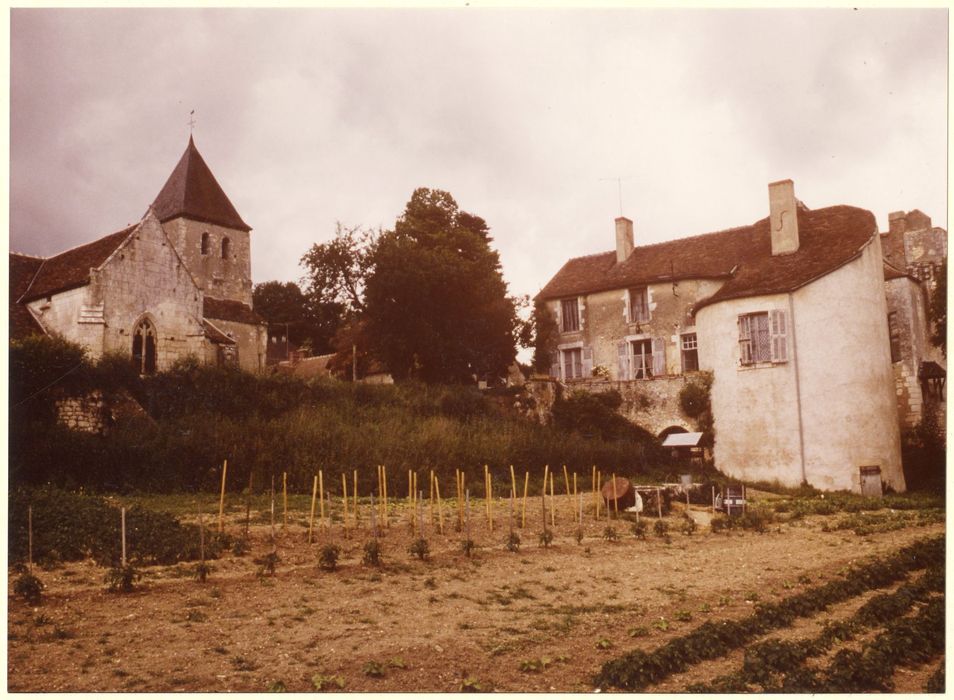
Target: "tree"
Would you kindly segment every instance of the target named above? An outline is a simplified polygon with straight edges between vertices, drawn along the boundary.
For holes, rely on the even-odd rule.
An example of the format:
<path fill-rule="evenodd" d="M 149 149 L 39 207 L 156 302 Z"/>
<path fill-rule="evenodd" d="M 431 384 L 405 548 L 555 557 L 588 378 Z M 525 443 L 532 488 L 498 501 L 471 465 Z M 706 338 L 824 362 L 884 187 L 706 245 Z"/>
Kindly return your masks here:
<path fill-rule="evenodd" d="M 319 354 L 330 351 L 331 341 L 338 329 L 343 312 L 343 305 L 334 302 L 324 303 L 313 303 L 302 291 L 298 284 L 291 282 L 281 282 L 273 280 L 256 285 L 253 291 L 253 305 L 256 311 L 263 316 L 270 325 L 277 326 L 287 325 L 289 341 L 298 346 L 310 346 L 313 352 Z"/>
<path fill-rule="evenodd" d="M 933 326 L 931 340 L 934 345 L 940 348 L 946 358 L 946 344 L 947 286 L 947 262 L 946 258 L 936 272 L 936 286 L 931 297 L 930 308 L 930 315 Z"/>
<path fill-rule="evenodd" d="M 342 307 L 348 317 L 358 314 L 364 309 L 363 295 L 365 283 L 371 271 L 379 233 L 354 227 L 348 228 L 337 222 L 334 240 L 324 243 L 316 243 L 303 255 L 300 262 L 306 268 L 306 286 L 305 295 L 313 306 L 336 305 Z"/>
<path fill-rule="evenodd" d="M 395 378 L 415 377 L 430 382 L 469 382 L 475 377 L 503 377 L 515 357 L 517 322 L 514 299 L 508 296 L 497 252 L 490 248 L 489 228 L 483 218 L 461 211 L 451 195 L 443 191 L 420 188 L 415 191 L 393 230 L 379 236 L 374 247 L 364 295 L 365 331 L 375 355 L 384 362 Z"/>
<path fill-rule="evenodd" d="M 536 299 L 531 320 L 534 352 L 532 364 L 535 371 L 544 374 L 548 374 L 552 366 L 551 355 L 556 349 L 558 334 L 558 328 L 556 320 L 544 301 Z"/>

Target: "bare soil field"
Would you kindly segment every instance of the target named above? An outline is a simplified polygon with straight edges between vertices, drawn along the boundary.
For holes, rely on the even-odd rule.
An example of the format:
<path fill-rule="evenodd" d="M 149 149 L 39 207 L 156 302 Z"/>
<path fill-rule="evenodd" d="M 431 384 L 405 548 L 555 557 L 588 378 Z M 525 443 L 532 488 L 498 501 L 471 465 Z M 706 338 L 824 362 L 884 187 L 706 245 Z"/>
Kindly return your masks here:
<path fill-rule="evenodd" d="M 86 561 L 36 572 L 46 587 L 41 605 L 32 608 L 12 595 L 12 577 L 8 600 L 8 690 L 13 691 L 317 691 L 594 691 L 593 677 L 605 662 L 637 647 L 649 651 L 709 620 L 747 616 L 758 602 L 772 602 L 835 578 L 851 564 L 892 553 L 917 540 L 944 532 L 943 523 L 916 525 L 860 537 L 849 530 L 825 531 L 835 516 L 814 516 L 770 526 L 768 532 L 711 533 L 705 525 L 689 536 L 678 531 L 684 505 L 672 512 L 669 542 L 650 533 L 644 541 L 632 536 L 629 523 L 585 520 L 584 538 L 578 545 L 568 503 L 557 511 L 554 543 L 546 549 L 539 544 L 540 514 L 517 532 L 522 541 L 518 552 L 507 551 L 507 505 L 500 501 L 492 534 L 474 509 L 471 537 L 479 547 L 467 558 L 447 509 L 443 536 L 427 524 L 430 555 L 424 562 L 407 553 L 413 539 L 405 515 L 397 514 L 380 538 L 383 566 L 362 564 L 363 546 L 370 538 L 367 511 L 361 523 L 316 530 L 317 542 L 307 544 L 307 511 L 293 511 L 286 528 L 276 525 L 278 563 L 274 575 L 261 575 L 255 560 L 272 551 L 267 513 L 252 517 L 250 554 L 218 558 L 206 583 L 193 579 L 194 563 L 143 568 L 143 578 L 130 594 L 109 593 L 103 583 L 104 569 Z M 649 691 L 682 692 L 691 683 L 706 682 L 739 666 L 731 654 L 676 675 Z M 863 599 L 855 599 L 782 632 L 787 637 L 810 636 L 825 619 L 840 619 L 856 609 Z M 897 689 L 918 692 L 939 662 L 898 671 Z M 330 542 L 342 547 L 337 571 L 320 571 L 317 552 Z M 244 529 L 244 509 L 229 512 L 227 531 L 237 537 Z M 608 525 L 616 529 L 618 541 L 603 538 Z M 705 509 L 694 506 L 694 518 L 706 520 Z"/>

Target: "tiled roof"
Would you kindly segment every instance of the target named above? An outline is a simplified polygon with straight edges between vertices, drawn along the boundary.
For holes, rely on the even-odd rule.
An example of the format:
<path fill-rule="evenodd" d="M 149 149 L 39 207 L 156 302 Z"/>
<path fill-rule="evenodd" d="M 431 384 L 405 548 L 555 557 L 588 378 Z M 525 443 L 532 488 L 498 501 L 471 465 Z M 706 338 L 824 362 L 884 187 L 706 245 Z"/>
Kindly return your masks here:
<path fill-rule="evenodd" d="M 30 285 L 43 262 L 44 259 L 11 252 L 10 256 L 9 299 L 9 339 L 18 339 L 35 334 L 44 334 L 44 330 L 26 306 L 18 301 Z"/>
<path fill-rule="evenodd" d="M 203 316 L 206 318 L 258 325 L 266 323 L 265 319 L 256 312 L 249 306 L 241 302 L 232 300 L 221 300 L 205 296 L 203 304 Z"/>
<path fill-rule="evenodd" d="M 815 210 L 799 207 L 797 211 L 800 247 L 797 252 L 773 257 L 768 217 L 748 226 L 650 245 L 637 247 L 626 261 L 617 264 L 615 251 L 569 260 L 537 296 L 546 299 L 618 289 L 655 282 L 693 278 L 726 279 L 725 283 L 714 295 L 696 304 L 696 309 L 721 300 L 791 291 L 839 267 L 855 257 L 861 248 L 877 230 L 874 217 L 869 211 L 847 206 L 836 206 Z"/>
<path fill-rule="evenodd" d="M 161 223 L 179 217 L 183 217 L 198 221 L 220 225 L 230 228 L 247 231 L 252 230 L 242 219 L 224 192 L 195 146 L 191 136 L 186 150 L 152 205 Z"/>
<path fill-rule="evenodd" d="M 90 269 L 99 267 L 109 256 L 130 234 L 136 228 L 137 224 L 84 245 L 77 247 L 43 260 L 35 277 L 22 294 L 23 301 L 29 301 L 80 286 L 88 283 Z"/>

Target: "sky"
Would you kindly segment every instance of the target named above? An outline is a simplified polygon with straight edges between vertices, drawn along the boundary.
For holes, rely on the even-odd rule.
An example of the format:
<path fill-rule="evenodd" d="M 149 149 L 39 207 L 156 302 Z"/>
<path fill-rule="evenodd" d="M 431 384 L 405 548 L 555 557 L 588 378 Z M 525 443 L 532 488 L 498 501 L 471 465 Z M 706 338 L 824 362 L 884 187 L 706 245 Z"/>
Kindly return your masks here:
<path fill-rule="evenodd" d="M 187 147 L 192 109 L 196 145 L 243 219 L 252 227 L 252 280 L 300 280 L 300 258 L 312 244 L 332 239 L 336 225 L 391 229 L 417 186 L 448 190 L 464 210 L 485 218 L 512 294 L 535 294 L 568 258 L 614 249 L 614 218 L 622 214 L 634 220 L 637 246 L 749 224 L 768 215 L 767 183 L 791 177 L 798 198 L 813 209 L 843 203 L 871 210 L 884 231 L 889 211 L 919 209 L 947 228 L 947 164 L 948 10 L 820 9 L 810 10 L 466 9 L 100 10 L 13 9 L 10 22 L 10 250 L 47 257 L 138 222 Z"/>

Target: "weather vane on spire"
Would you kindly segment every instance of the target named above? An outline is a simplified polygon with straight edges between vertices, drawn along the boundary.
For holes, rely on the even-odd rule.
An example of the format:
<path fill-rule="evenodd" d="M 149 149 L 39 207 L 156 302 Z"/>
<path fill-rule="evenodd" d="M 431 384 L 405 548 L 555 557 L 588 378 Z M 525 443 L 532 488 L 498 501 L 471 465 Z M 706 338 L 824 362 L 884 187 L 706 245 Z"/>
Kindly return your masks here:
<path fill-rule="evenodd" d="M 188 123 L 190 127 L 190 136 L 192 133 L 196 122 L 194 116 L 195 111 L 194 109 L 190 111 L 190 118 Z"/>

